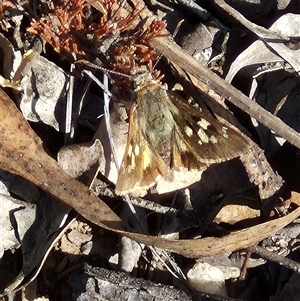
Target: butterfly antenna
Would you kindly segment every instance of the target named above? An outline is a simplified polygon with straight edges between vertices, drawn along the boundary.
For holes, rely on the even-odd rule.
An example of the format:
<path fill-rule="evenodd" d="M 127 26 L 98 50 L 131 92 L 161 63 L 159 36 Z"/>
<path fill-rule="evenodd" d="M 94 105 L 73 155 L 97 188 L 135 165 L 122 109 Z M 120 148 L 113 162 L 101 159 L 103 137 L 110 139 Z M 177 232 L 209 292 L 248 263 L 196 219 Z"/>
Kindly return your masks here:
<path fill-rule="evenodd" d="M 79 60 L 74 63 L 77 65 L 83 65 L 91 69 L 101 70 L 104 74 L 108 75 L 110 74 L 117 75 L 123 77 L 128 78 L 132 80 L 133 80 L 133 77 L 130 75 L 123 73 L 117 71 L 111 70 L 108 69 L 98 65 L 85 60 Z"/>
<path fill-rule="evenodd" d="M 173 42 L 180 29 L 181 26 L 184 21 L 184 19 L 180 20 L 177 24 L 175 29 L 173 33 L 170 37 L 170 42 Z M 158 58 L 153 67 L 154 70 L 155 68 L 159 62 L 163 55 L 164 54 L 160 54 Z"/>

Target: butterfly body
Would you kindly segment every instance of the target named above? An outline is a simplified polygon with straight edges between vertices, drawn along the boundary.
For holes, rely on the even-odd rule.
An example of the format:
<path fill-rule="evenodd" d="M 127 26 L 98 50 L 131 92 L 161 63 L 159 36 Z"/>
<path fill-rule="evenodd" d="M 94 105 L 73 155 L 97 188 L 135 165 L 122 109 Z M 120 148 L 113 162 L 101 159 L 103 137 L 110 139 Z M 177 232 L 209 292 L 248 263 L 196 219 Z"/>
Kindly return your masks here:
<path fill-rule="evenodd" d="M 160 156 L 166 160 L 170 156 L 172 148 L 171 145 L 173 126 L 173 116 L 170 110 L 165 110 L 165 103 L 160 100 L 167 97 L 165 89 L 155 83 L 150 82 L 146 87 L 139 87 L 136 91 L 136 100 L 134 104 L 138 121 L 140 133 L 152 149 L 156 151 Z"/>
<path fill-rule="evenodd" d="M 172 174 L 181 170 L 199 170 L 208 165 L 225 161 L 239 156 L 247 144 L 245 139 L 234 130 L 225 126 L 210 114 L 201 111 L 184 101 L 178 94 L 167 90 L 164 86 L 152 79 L 150 74 L 146 73 L 136 80 L 135 99 L 130 111 L 128 139 L 116 186 L 116 193 L 121 194 L 131 193 L 141 195 L 158 181 L 160 177 L 167 178 L 172 182 Z"/>

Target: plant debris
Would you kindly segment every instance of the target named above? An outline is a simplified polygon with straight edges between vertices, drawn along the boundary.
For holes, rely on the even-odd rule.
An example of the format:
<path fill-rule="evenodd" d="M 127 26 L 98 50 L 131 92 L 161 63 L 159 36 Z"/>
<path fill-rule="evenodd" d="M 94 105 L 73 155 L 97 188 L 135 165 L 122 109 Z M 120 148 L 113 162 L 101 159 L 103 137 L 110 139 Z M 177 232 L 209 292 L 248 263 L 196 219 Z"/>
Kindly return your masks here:
<path fill-rule="evenodd" d="M 110 298 L 103 288 L 110 284 L 110 295 L 115 293 L 116 283 L 124 285 L 118 294 L 124 298 L 164 298 L 170 300 L 218 300 L 262 300 L 295 298 L 297 291 L 294 284 L 299 272 L 299 224 L 300 206 L 298 163 L 300 141 L 298 120 L 299 76 L 299 16 L 296 4 L 278 1 L 277 6 L 262 6 L 250 10 L 248 0 L 238 4 L 231 1 L 214 0 L 210 3 L 162 2 L 103 0 L 55 0 L 23 1 L 3 0 L 0 4 L 0 195 L 3 206 L 0 222 L 2 229 L 0 249 L 1 300 L 82 300 L 86 298 Z M 161 290 L 156 283 L 140 279 L 152 279 L 164 286 Z M 216 149 L 214 154 L 205 153 L 207 149 Z"/>

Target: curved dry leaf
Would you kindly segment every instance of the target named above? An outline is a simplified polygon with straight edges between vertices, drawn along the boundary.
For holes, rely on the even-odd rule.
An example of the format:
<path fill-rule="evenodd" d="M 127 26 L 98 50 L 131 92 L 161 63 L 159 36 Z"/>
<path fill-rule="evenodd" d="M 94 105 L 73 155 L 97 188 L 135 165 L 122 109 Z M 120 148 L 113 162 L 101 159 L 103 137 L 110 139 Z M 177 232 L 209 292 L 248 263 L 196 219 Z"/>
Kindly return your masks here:
<path fill-rule="evenodd" d="M 97 224 L 110 229 L 116 228 L 123 230 L 119 217 L 104 203 L 84 185 L 78 181 L 72 178 L 62 171 L 57 162 L 48 155 L 44 149 L 40 138 L 36 135 L 10 98 L 0 89 L 0 130 L 1 134 L 0 139 L 0 168 L 23 177 L 35 184 L 72 207 L 84 216 L 91 221 L 97 221 Z M 85 216 L 86 209 L 93 216 Z"/>
<path fill-rule="evenodd" d="M 282 42 L 272 42 L 268 41 L 256 40 L 235 59 L 230 68 L 226 76 L 226 81 L 231 82 L 237 73 L 243 68 L 247 66 L 251 66 L 255 65 L 271 63 L 282 62 L 286 61 L 294 68 L 297 73 L 300 69 L 300 64 L 299 57 L 300 49 L 295 50 L 291 49 Z M 283 35 L 295 38 L 299 38 L 300 32 L 299 27 L 300 15 L 288 13 L 284 15 L 274 22 L 270 29 L 274 31 L 279 32 Z"/>
<path fill-rule="evenodd" d="M 143 235 L 135 233 L 121 233 L 132 238 L 144 244 L 151 245 L 177 253 L 189 258 L 198 258 L 217 255 L 238 250 L 243 249 L 256 244 L 265 238 L 275 233 L 290 223 L 300 215 L 300 206 L 292 212 L 289 215 L 266 222 L 258 225 L 233 232 L 226 236 L 220 238 L 210 237 L 194 240 L 170 240 L 157 237 L 147 237 Z M 294 198 L 300 199 L 300 195 L 295 193 Z"/>
<path fill-rule="evenodd" d="M 233 79 L 240 70 L 245 67 L 257 64 L 263 64 L 280 62 L 284 61 L 280 56 L 273 52 L 267 47 L 263 41 L 258 40 L 253 43 L 237 57 L 231 65 L 229 70 L 226 76 L 226 80 L 231 83 Z"/>
<path fill-rule="evenodd" d="M 129 237 L 141 243 L 158 247 L 192 258 L 197 258 L 205 256 L 212 256 L 245 248 L 255 244 L 286 226 L 300 215 L 300 206 L 288 215 L 248 228 L 233 232 L 226 236 L 220 238 L 212 237 L 194 240 L 174 240 L 140 234 L 126 231 L 119 217 L 104 203 L 85 186 L 76 180 L 70 177 L 61 170 L 58 165 L 44 150 L 42 146 L 42 142 L 33 131 L 27 122 L 7 95 L 0 88 L 0 117 L 1 121 L 0 126 L 0 168 L 23 177 L 30 181 L 72 207 L 79 213 L 94 224 L 104 228 Z M 293 193 L 291 201 L 296 204 L 300 204 L 300 194 Z"/>

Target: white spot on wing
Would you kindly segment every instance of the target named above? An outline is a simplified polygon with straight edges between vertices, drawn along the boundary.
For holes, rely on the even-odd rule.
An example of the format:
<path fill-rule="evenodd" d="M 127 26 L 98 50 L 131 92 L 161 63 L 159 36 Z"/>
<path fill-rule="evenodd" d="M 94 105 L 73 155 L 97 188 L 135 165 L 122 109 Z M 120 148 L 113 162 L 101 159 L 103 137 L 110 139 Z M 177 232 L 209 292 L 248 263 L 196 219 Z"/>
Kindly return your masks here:
<path fill-rule="evenodd" d="M 143 168 L 146 169 L 146 167 L 150 165 L 150 158 L 147 152 L 145 150 L 142 154 L 142 156 Z"/>
<path fill-rule="evenodd" d="M 217 138 L 213 135 L 211 135 L 210 138 L 209 138 L 212 143 L 215 144 L 217 143 Z"/>
<path fill-rule="evenodd" d="M 137 157 L 138 156 L 140 152 L 140 149 L 138 145 L 136 144 L 135 146 L 134 153 Z"/>
<path fill-rule="evenodd" d="M 222 128 L 223 136 L 224 138 L 228 138 L 229 137 L 227 133 L 228 128 L 224 126 Z"/>
<path fill-rule="evenodd" d="M 128 148 L 128 156 L 131 156 L 132 152 L 132 144 L 130 144 Z"/>
<path fill-rule="evenodd" d="M 189 138 L 190 137 L 193 135 L 193 131 L 190 127 L 186 126 L 185 125 L 184 131 L 185 129 L 185 132 Z"/>
<path fill-rule="evenodd" d="M 133 153 L 131 156 L 131 169 L 134 169 L 135 167 L 135 156 Z"/>
<path fill-rule="evenodd" d="M 206 120 L 201 118 L 197 123 L 197 124 L 205 130 L 207 130 L 208 126 L 212 125 L 210 124 L 211 123 Z"/>
<path fill-rule="evenodd" d="M 202 128 L 200 128 L 197 133 L 199 137 L 202 142 L 207 143 L 209 142 L 209 139 L 207 135 Z"/>

